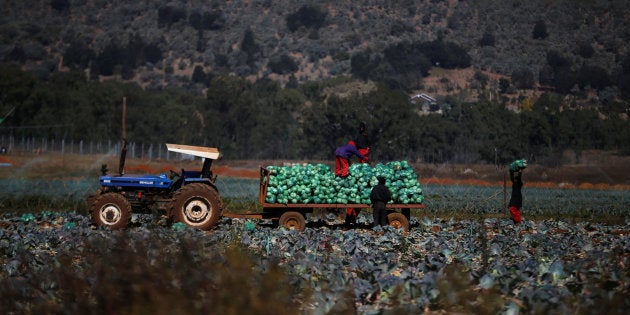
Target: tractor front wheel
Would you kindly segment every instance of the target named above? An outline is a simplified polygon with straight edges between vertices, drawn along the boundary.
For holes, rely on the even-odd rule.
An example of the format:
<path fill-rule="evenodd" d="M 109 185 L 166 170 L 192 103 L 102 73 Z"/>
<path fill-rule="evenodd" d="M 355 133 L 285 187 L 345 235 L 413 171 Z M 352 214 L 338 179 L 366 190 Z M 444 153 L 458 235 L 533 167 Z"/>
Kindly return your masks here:
<path fill-rule="evenodd" d="M 184 186 L 174 194 L 170 208 L 170 212 L 176 221 L 182 222 L 189 226 L 203 230 L 208 230 L 215 226 L 221 216 L 222 208 L 221 200 L 217 191 L 208 185 L 200 183 L 193 183 Z"/>
<path fill-rule="evenodd" d="M 122 195 L 117 193 L 109 192 L 94 197 L 91 207 L 93 220 L 97 226 L 105 226 L 111 229 L 119 229 L 124 228 L 129 224 L 131 217 L 131 206 L 128 200 Z"/>

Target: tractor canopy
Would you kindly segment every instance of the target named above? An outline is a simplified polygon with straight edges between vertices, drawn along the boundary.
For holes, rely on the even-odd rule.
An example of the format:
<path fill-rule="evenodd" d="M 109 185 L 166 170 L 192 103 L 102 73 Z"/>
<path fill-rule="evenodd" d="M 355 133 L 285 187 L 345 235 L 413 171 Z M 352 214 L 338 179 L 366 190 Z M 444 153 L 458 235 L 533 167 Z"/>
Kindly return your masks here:
<path fill-rule="evenodd" d="M 205 158 L 215 160 L 219 158 L 220 154 L 217 148 L 205 147 L 185 145 L 175 144 L 166 144 L 168 150 L 174 152 Z"/>

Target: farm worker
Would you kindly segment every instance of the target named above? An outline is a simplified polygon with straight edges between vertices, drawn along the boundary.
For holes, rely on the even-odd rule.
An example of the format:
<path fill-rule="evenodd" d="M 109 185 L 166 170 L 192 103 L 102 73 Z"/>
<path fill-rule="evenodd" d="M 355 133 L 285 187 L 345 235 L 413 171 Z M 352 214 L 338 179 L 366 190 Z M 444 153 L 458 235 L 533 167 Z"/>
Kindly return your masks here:
<path fill-rule="evenodd" d="M 370 199 L 372 203 L 373 213 L 373 227 L 389 225 L 388 224 L 386 209 L 386 205 L 391 199 L 391 193 L 385 184 L 386 182 L 385 178 L 379 175 L 378 180 L 378 184 L 374 186 L 370 194 Z"/>
<path fill-rule="evenodd" d="M 365 158 L 359 158 L 358 163 L 368 163 L 369 158 L 368 156 L 370 149 L 370 144 L 368 136 L 366 130 L 366 126 L 364 122 L 361 122 L 359 126 L 359 133 L 354 139 L 349 142 L 352 143 L 356 146 L 358 152 L 362 154 Z M 353 208 L 347 208 L 346 215 L 346 225 L 354 224 L 359 213 L 361 209 Z"/>
<path fill-rule="evenodd" d="M 366 126 L 364 122 L 361 122 L 359 126 L 359 134 L 353 139 L 358 151 L 366 157 L 363 159 L 359 159 L 359 163 L 368 163 L 368 157 L 370 150 L 370 143 L 368 135 L 366 130 Z"/>
<path fill-rule="evenodd" d="M 367 158 L 359 152 L 356 147 L 354 141 L 351 140 L 345 145 L 338 147 L 335 151 L 336 158 L 335 169 L 335 176 L 339 176 L 345 179 L 348 175 L 348 171 L 350 163 L 349 159 L 355 154 L 360 160 Z M 357 210 L 353 208 L 347 208 L 346 213 L 345 221 L 345 225 L 348 227 L 356 223 L 356 218 L 358 214 Z"/>
<path fill-rule="evenodd" d="M 510 179 L 512 183 L 512 188 L 510 200 L 508 205 L 510 213 L 512 217 L 514 224 L 520 224 L 522 221 L 521 210 L 523 197 L 522 196 L 522 187 L 523 185 L 521 177 L 522 177 L 522 171 L 527 165 L 527 160 L 517 160 L 510 164 Z"/>
<path fill-rule="evenodd" d="M 340 176 L 344 178 L 348 176 L 348 171 L 350 163 L 349 158 L 355 155 L 360 159 L 366 159 L 366 157 L 358 151 L 353 141 L 349 141 L 348 144 L 338 147 L 335 151 L 336 159 L 335 172 L 335 176 Z"/>

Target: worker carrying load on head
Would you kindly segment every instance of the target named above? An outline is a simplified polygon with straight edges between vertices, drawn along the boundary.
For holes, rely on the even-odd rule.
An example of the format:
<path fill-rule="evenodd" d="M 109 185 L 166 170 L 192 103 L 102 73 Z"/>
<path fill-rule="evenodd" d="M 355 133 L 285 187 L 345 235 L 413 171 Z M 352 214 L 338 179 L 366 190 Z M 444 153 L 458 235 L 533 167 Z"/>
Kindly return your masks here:
<path fill-rule="evenodd" d="M 521 210 L 523 198 L 521 189 L 523 185 L 522 180 L 522 172 L 527 166 L 527 161 L 523 159 L 521 160 L 517 160 L 511 163 L 509 167 L 510 175 L 510 179 L 512 183 L 512 188 L 510 200 L 508 205 L 510 213 L 512 217 L 514 224 L 520 224 L 522 221 L 522 215 Z"/>

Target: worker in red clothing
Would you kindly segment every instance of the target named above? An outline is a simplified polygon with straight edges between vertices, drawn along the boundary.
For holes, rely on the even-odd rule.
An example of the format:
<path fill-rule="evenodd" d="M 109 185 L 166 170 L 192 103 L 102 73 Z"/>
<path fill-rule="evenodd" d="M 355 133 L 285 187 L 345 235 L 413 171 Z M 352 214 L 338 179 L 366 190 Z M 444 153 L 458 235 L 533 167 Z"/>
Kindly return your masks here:
<path fill-rule="evenodd" d="M 361 122 L 359 126 L 359 134 L 351 141 L 356 147 L 358 152 L 362 154 L 364 158 L 359 157 L 358 162 L 361 163 L 368 163 L 369 159 L 368 155 L 370 151 L 370 142 L 367 134 L 365 122 Z M 346 213 L 346 226 L 350 226 L 355 224 L 357 216 L 360 212 L 360 208 L 347 208 Z"/>
<path fill-rule="evenodd" d="M 335 176 L 339 176 L 343 178 L 348 177 L 348 171 L 350 164 L 349 160 L 354 154 L 360 159 L 366 159 L 366 157 L 358 151 L 353 141 L 351 141 L 347 144 L 336 148 L 335 153 L 336 157 L 335 170 Z"/>
<path fill-rule="evenodd" d="M 360 159 L 366 159 L 366 157 L 358 151 L 355 145 L 354 141 L 350 140 L 346 145 L 338 147 L 335 151 L 336 158 L 335 169 L 335 175 L 342 178 L 346 178 L 348 175 L 348 171 L 350 163 L 350 158 L 355 155 Z M 358 216 L 358 212 L 353 208 L 347 208 L 345 223 L 346 227 L 350 227 L 356 223 L 356 217 Z"/>
<path fill-rule="evenodd" d="M 369 158 L 368 156 L 370 152 L 370 143 L 368 135 L 366 129 L 366 124 L 362 121 L 359 126 L 359 133 L 353 140 L 358 150 L 361 154 L 365 156 L 365 159 L 359 159 L 359 163 L 367 163 Z"/>

